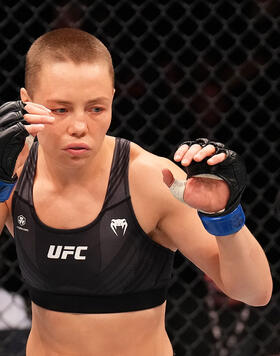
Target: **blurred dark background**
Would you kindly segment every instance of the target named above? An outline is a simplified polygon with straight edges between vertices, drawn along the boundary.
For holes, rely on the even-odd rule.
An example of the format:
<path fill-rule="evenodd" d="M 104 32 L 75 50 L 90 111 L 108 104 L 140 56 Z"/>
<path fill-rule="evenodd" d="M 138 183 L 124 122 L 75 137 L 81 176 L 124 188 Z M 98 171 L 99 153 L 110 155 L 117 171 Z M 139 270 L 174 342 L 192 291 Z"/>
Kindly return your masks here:
<path fill-rule="evenodd" d="M 78 27 L 99 37 L 111 51 L 116 72 L 116 94 L 113 117 L 110 134 L 132 140 L 151 152 L 171 158 L 177 145 L 184 140 L 205 137 L 224 142 L 244 158 L 248 172 L 248 185 L 243 198 L 243 205 L 247 218 L 247 224 L 265 250 L 270 263 L 274 279 L 274 294 L 269 306 L 259 308 L 252 308 L 228 299 L 218 292 L 209 280 L 180 254 L 175 255 L 174 282 L 170 290 L 166 324 L 177 356 L 194 355 L 266 356 L 280 354 L 280 308 L 279 291 L 280 269 L 280 197 L 279 193 L 280 173 L 280 157 L 279 82 L 280 72 L 279 57 L 280 41 L 279 28 L 280 4 L 278 0 L 201 1 L 151 0 L 68 1 L 6 0 L 0 6 L 0 104 L 19 98 L 19 88 L 24 85 L 24 56 L 34 39 L 49 30 L 61 27 Z M 29 300 L 17 264 L 14 243 L 5 229 L 0 240 L 0 356 L 24 355 L 24 347 L 30 323 Z"/>

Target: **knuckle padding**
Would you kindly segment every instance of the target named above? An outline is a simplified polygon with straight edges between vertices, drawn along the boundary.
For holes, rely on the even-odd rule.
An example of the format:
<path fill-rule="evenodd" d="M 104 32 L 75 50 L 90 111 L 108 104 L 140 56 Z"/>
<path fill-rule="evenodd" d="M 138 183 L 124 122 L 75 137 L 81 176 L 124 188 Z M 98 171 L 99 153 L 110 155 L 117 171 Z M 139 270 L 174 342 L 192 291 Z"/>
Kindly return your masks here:
<path fill-rule="evenodd" d="M 1 159 L 0 174 L 0 179 L 9 182 L 13 181 L 13 174 L 15 165 L 19 154 L 22 150 L 24 146 L 26 137 L 30 135 L 29 134 L 21 120 L 19 122 L 17 112 L 12 112 L 8 115 L 15 119 L 11 126 L 7 119 L 5 126 L 0 128 L 0 155 Z M 2 117 L 0 121 L 4 118 Z"/>
<path fill-rule="evenodd" d="M 216 150 L 215 154 L 225 152 L 226 154 L 227 148 L 226 150 L 225 145 L 219 142 L 212 141 L 205 138 L 199 138 L 195 140 L 188 140 L 183 142 L 180 146 L 181 146 L 184 144 L 191 146 L 195 144 L 197 144 L 201 146 L 203 148 L 207 146 L 208 145 L 212 145 L 214 146 Z"/>
<path fill-rule="evenodd" d="M 23 116 L 21 112 L 11 112 L 2 116 L 0 120 L 0 129 L 3 130 L 10 127 L 11 126 L 16 125 L 14 124 L 21 121 L 25 121 L 23 119 Z"/>
<path fill-rule="evenodd" d="M 1 107 L 0 105 L 0 116 L 2 116 L 8 113 L 21 111 L 24 110 L 24 105 L 22 101 L 18 100 L 19 101 L 12 101 L 4 103 Z"/>
<path fill-rule="evenodd" d="M 207 161 L 210 157 L 206 158 L 200 162 L 192 161 L 190 165 L 184 168 L 187 174 L 187 177 L 190 178 L 196 176 L 207 174 L 217 176 L 222 179 L 228 184 L 230 191 L 230 196 L 224 211 L 221 213 L 217 214 L 217 216 L 225 215 L 229 213 L 235 209 L 239 205 L 241 198 L 242 194 L 246 186 L 246 170 L 245 165 L 241 157 L 235 152 L 226 148 L 224 144 L 219 143 L 205 139 L 198 139 L 194 141 L 186 141 L 190 143 L 193 142 L 192 144 L 197 143 L 204 147 L 209 144 L 215 145 L 216 150 L 215 154 L 219 153 L 224 152 L 227 156 L 225 160 L 215 165 L 208 165 Z M 215 216 L 213 213 L 211 216 Z"/>
<path fill-rule="evenodd" d="M 24 108 L 24 105 L 22 101 L 11 101 L 4 104 L 0 107 L 0 131 L 4 130 L 14 125 L 19 122 L 21 122 L 24 124 L 30 124 L 26 121 L 25 121 L 23 116 L 26 112 Z"/>

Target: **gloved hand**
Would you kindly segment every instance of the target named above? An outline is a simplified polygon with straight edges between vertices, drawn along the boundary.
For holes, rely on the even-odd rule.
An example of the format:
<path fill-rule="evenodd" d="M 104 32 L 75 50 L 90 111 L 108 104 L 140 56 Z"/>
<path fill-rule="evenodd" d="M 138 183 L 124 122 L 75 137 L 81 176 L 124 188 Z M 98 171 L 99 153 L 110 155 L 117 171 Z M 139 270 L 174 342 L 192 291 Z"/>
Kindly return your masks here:
<path fill-rule="evenodd" d="M 0 201 L 3 202 L 8 199 L 17 180 L 16 173 L 14 176 L 14 170 L 17 159 L 25 144 L 25 140 L 29 133 L 26 129 L 24 124 L 29 124 L 23 119 L 24 111 L 24 104 L 20 101 L 13 101 L 3 104 L 0 108 Z"/>
<path fill-rule="evenodd" d="M 51 110 L 40 104 L 32 102 L 12 101 L 4 104 L 0 107 L 0 202 L 6 201 L 9 197 L 17 180 L 17 176 L 14 174 L 17 159 L 24 146 L 25 140 L 28 135 L 36 136 L 40 131 L 44 130 L 45 125 L 51 125 L 56 121 L 52 114 Z"/>
<path fill-rule="evenodd" d="M 164 179 L 172 193 L 176 198 L 197 209 L 203 224 L 207 231 L 214 235 L 219 236 L 229 235 L 234 233 L 241 229 L 245 222 L 245 217 L 240 204 L 241 197 L 245 188 L 246 178 L 246 170 L 241 158 L 235 152 L 228 149 L 221 143 L 215 142 L 203 138 L 192 141 L 183 142 L 177 150 L 174 158 L 181 163 L 187 174 L 187 181 L 179 181 L 175 179 L 170 171 L 164 173 Z"/>
<path fill-rule="evenodd" d="M 241 200 L 241 197 L 246 185 L 246 168 L 240 156 L 235 152 L 226 148 L 224 144 L 200 138 L 194 141 L 187 141 L 183 143 L 188 145 L 199 144 L 202 148 L 212 144 L 215 148 L 215 155 L 224 152 L 226 156 L 225 160 L 215 165 L 211 165 L 207 164 L 208 157 L 200 162 L 192 161 L 190 165 L 185 168 L 188 179 L 192 177 L 207 176 L 219 179 L 219 178 L 226 182 L 230 190 L 230 196 L 224 210 L 215 214 L 204 212 L 205 215 L 216 216 L 226 215 L 233 211 L 239 204 Z"/>

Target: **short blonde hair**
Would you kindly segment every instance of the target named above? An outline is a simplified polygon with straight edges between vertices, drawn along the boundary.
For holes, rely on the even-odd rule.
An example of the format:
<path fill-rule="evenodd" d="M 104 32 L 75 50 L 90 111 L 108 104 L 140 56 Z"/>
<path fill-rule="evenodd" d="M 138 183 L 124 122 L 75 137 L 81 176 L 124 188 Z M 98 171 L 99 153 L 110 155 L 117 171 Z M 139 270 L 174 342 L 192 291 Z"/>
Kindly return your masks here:
<path fill-rule="evenodd" d="M 114 71 L 112 62 L 112 58 L 108 49 L 101 41 L 94 36 L 82 30 L 73 28 L 60 28 L 46 33 L 34 41 L 26 55 L 25 78 L 25 86 L 28 93 L 32 95 L 36 82 L 37 77 L 45 60 L 62 62 L 67 61 L 71 61 L 77 64 L 86 63 L 93 63 L 102 61 L 107 63 L 112 82 L 114 87 Z"/>

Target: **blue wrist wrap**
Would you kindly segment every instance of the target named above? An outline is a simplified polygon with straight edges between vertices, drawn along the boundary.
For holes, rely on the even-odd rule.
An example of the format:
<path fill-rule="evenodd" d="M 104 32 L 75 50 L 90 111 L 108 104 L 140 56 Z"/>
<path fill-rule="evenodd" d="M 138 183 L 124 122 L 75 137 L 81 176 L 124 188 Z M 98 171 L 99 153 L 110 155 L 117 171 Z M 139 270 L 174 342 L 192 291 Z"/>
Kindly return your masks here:
<path fill-rule="evenodd" d="M 15 183 L 11 183 L 5 182 L 0 180 L 0 202 L 4 202 L 4 201 L 8 200 L 9 197 L 15 185 Z"/>
<path fill-rule="evenodd" d="M 211 217 L 200 212 L 198 214 L 203 224 L 205 229 L 211 234 L 217 236 L 226 236 L 237 232 L 244 226 L 245 222 L 245 216 L 242 208 L 240 203 L 235 210 L 230 213 L 226 215 L 218 216 Z"/>

